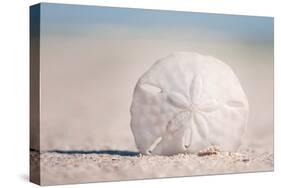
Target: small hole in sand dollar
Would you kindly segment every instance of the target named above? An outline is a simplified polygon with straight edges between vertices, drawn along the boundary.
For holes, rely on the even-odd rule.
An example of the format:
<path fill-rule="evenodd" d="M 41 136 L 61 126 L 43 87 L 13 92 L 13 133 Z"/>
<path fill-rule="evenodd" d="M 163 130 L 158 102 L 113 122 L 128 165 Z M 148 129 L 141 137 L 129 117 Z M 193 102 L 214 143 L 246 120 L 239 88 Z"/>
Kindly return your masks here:
<path fill-rule="evenodd" d="M 142 84 L 140 87 L 144 90 L 151 93 L 156 94 L 158 94 L 162 92 L 162 89 L 161 88 L 151 84 Z"/>

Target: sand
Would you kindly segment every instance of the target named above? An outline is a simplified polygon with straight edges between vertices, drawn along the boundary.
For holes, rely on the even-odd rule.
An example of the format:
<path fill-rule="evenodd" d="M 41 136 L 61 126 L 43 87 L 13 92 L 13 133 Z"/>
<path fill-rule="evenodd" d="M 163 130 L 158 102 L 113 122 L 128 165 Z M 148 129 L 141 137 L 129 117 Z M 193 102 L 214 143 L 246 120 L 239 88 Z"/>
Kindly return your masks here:
<path fill-rule="evenodd" d="M 273 117 L 273 48 L 265 48 L 261 45 L 247 44 L 237 41 L 229 42 L 228 44 L 209 41 L 180 42 L 157 40 L 122 40 L 122 49 L 119 42 L 102 40 L 98 42 L 89 42 L 74 38 L 50 40 L 47 38 L 42 40 L 42 48 L 44 52 L 41 57 L 42 61 L 42 95 L 40 129 L 40 135 L 31 135 L 31 148 L 41 150 L 41 183 L 45 185 L 91 182 L 114 180 L 120 180 L 167 177 L 174 176 L 183 176 L 261 171 L 268 171 L 273 169 L 273 132 L 274 128 Z M 179 155 L 171 157 L 151 156 L 141 156 L 121 155 L 97 154 L 93 152 L 79 153 L 79 151 L 105 150 L 125 150 L 137 152 L 137 150 L 132 132 L 130 128 L 130 108 L 134 86 L 141 74 L 147 70 L 156 59 L 177 50 L 196 51 L 206 55 L 210 54 L 229 64 L 237 75 L 249 99 L 250 111 L 248 127 L 241 144 L 242 152 L 249 148 L 255 152 L 243 152 L 250 161 L 242 161 L 237 155 L 232 156 L 221 154 L 214 156 Z M 49 152 L 51 150 L 66 151 L 71 154 Z M 56 49 L 68 49 L 67 55 Z M 39 124 L 34 124 L 30 129 L 35 129 Z M 109 45 L 111 49 L 109 57 L 107 54 Z M 40 137 L 40 142 L 33 142 Z M 32 163 L 37 159 L 32 156 Z M 34 164 L 32 168 L 39 169 Z M 131 48 L 138 45 L 138 48 Z"/>
<path fill-rule="evenodd" d="M 207 153 L 202 155 L 194 154 L 180 154 L 172 156 L 145 156 L 136 152 L 124 151 L 105 150 L 101 151 L 61 151 L 41 152 L 40 156 L 41 170 L 41 184 L 46 185 L 60 184 L 81 183 L 107 181 L 131 180 L 138 179 L 172 177 L 191 176 L 213 174 L 219 174 L 243 172 L 270 171 L 273 171 L 273 154 L 266 152 L 260 153 L 249 150 L 242 151 L 238 153 L 223 152 Z M 35 151 L 31 151 L 31 163 L 35 164 L 39 159 L 39 153 Z"/>
<path fill-rule="evenodd" d="M 40 149 L 41 154 L 40 159 L 41 165 L 40 170 L 41 184 L 46 185 L 107 181 L 152 178 L 214 174 L 266 171 L 273 171 L 273 70 L 272 49 L 265 50 L 250 46 L 236 46 L 231 43 L 231 48 L 224 45 L 215 48 L 214 54 L 207 49 L 200 49 L 194 50 L 204 54 L 211 54 L 229 64 L 237 74 L 249 99 L 250 107 L 250 114 L 247 130 L 241 144 L 240 154 L 219 153 L 218 155 L 202 156 L 182 154 L 170 157 L 154 156 L 139 156 L 130 127 L 130 115 L 129 111 L 131 103 L 133 89 L 138 78 L 158 58 L 177 50 L 182 49 L 191 50 L 183 45 L 166 42 L 153 45 L 144 41 L 137 42 L 142 48 L 137 48 L 137 52 L 128 54 L 128 49 L 136 45 L 136 41 L 124 43 L 126 48 L 121 51 L 119 43 L 90 43 L 98 47 L 89 46 L 91 53 L 83 55 L 84 51 L 79 49 L 85 49 L 85 42 L 68 45 L 67 41 L 60 40 L 53 42 L 48 40 L 46 44 L 50 45 L 42 56 L 42 65 L 46 66 L 42 74 L 46 82 L 42 90 L 42 106 L 40 126 L 40 135 L 31 135 L 31 149 Z M 39 169 L 38 162 L 38 153 L 31 151 L 31 169 Z M 56 51 L 55 45 L 60 45 L 61 49 L 72 47 L 68 54 L 75 54 L 76 59 L 72 56 L 66 56 Z M 113 50 L 111 56 L 100 53 L 92 57 L 92 51 L 106 52 L 106 46 L 111 46 Z M 32 136 L 40 137 L 40 148 L 37 145 Z M 116 57 L 124 57 L 115 63 Z M 49 152 L 54 150 L 65 151 L 67 152 Z M 231 49 L 230 53 L 223 49 Z M 106 74 L 106 70 L 114 70 Z M 92 150 L 100 150 L 104 152 L 96 152 Z M 36 124 L 30 128 L 36 128 Z M 127 150 L 132 152 L 121 152 Z M 253 53 L 251 49 L 256 49 Z M 110 74 L 110 78 L 105 77 Z"/>

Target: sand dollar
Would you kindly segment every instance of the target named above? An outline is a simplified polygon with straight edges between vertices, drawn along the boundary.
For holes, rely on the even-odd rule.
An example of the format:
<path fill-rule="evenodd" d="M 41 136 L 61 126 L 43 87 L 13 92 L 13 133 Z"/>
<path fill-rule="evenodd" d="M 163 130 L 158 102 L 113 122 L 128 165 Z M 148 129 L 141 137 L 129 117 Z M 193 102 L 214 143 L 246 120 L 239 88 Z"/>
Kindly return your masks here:
<path fill-rule="evenodd" d="M 247 124 L 249 109 L 248 101 L 237 77 L 229 66 L 214 57 L 204 56 L 197 53 L 185 52 L 178 52 L 170 55 L 159 60 L 146 72 L 141 76 L 137 83 L 134 91 L 131 109 L 131 127 L 137 147 L 142 154 L 169 155 L 186 152 L 197 152 L 205 148 L 215 145 L 226 151 L 235 151 L 239 146 Z"/>

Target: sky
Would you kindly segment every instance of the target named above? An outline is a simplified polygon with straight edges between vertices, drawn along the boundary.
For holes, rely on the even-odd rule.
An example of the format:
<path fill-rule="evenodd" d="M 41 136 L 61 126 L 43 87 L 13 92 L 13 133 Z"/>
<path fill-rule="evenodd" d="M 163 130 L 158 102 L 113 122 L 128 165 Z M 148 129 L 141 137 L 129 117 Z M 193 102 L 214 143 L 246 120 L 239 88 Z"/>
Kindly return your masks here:
<path fill-rule="evenodd" d="M 99 36 L 107 37 L 105 32 L 99 30 L 103 28 L 117 29 L 124 28 L 136 34 L 132 36 L 147 38 L 148 35 L 158 34 L 162 33 L 163 37 L 175 32 L 184 31 L 192 31 L 202 33 L 220 33 L 225 34 L 235 39 L 240 39 L 252 42 L 272 43 L 273 39 L 273 18 L 269 17 L 245 16 L 215 14 L 184 12 L 174 11 L 152 10 L 125 8 L 117 8 L 93 6 L 55 4 L 41 3 L 41 20 L 46 27 L 42 29 L 45 35 L 67 35 L 86 36 L 99 33 Z"/>

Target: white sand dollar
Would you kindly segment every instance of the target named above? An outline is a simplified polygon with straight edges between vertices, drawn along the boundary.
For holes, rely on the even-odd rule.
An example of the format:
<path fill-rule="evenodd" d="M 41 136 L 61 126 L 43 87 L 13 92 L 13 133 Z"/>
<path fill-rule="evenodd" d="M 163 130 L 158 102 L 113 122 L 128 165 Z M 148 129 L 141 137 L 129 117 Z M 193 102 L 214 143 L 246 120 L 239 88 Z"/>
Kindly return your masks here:
<path fill-rule="evenodd" d="M 131 108 L 131 128 L 139 151 L 144 154 L 169 155 L 186 152 L 197 152 L 210 146 L 215 145 L 226 151 L 235 151 L 239 146 L 247 124 L 249 110 L 248 101 L 238 79 L 229 66 L 219 60 L 209 56 L 204 56 L 197 53 L 185 52 L 177 52 L 159 60 L 145 73 L 141 77 L 138 81 L 135 88 Z"/>

